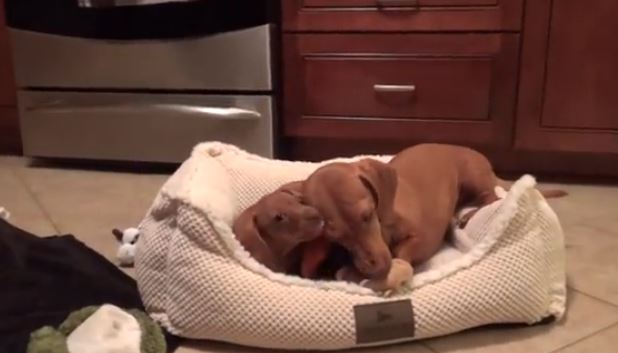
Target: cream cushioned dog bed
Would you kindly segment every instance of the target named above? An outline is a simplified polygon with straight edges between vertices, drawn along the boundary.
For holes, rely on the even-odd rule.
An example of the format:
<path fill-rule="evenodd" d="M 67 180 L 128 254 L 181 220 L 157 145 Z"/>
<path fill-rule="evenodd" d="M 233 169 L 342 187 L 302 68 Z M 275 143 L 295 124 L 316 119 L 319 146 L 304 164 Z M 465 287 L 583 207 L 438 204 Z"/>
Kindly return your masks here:
<path fill-rule="evenodd" d="M 271 272 L 248 255 L 233 235 L 231 225 L 236 216 L 260 197 L 287 182 L 306 178 L 319 164 L 270 160 L 247 153 L 233 146 L 215 142 L 198 145 L 192 155 L 164 185 L 142 223 L 135 261 L 138 286 L 149 314 L 170 332 L 187 338 L 215 340 L 265 348 L 330 350 L 398 342 L 445 335 L 478 326 L 495 323 L 536 323 L 547 317 L 561 318 L 565 312 L 566 290 L 563 234 L 557 217 L 535 187 L 534 178 L 526 176 L 516 182 L 503 199 L 481 209 L 464 228 L 455 233 L 453 245 L 448 245 L 416 274 L 408 287 L 390 297 L 385 297 L 355 284 L 332 281 L 313 281 Z M 387 162 L 389 156 L 375 157 Z"/>

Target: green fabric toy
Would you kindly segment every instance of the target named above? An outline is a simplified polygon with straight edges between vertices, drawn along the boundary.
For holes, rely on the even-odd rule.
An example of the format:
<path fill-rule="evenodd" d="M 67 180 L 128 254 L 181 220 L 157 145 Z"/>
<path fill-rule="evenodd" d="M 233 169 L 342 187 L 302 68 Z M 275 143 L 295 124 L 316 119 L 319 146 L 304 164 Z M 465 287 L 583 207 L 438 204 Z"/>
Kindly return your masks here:
<path fill-rule="evenodd" d="M 43 327 L 31 333 L 30 339 L 26 353 L 76 353 L 70 351 L 67 341 L 72 332 L 74 331 L 101 308 L 106 307 L 116 310 L 120 309 L 109 305 L 103 306 L 91 306 L 83 308 L 70 314 L 64 322 L 57 329 L 50 326 Z M 165 338 L 161 329 L 146 313 L 135 309 L 122 310 L 136 318 L 140 330 L 139 349 L 139 353 L 165 353 L 167 349 Z"/>

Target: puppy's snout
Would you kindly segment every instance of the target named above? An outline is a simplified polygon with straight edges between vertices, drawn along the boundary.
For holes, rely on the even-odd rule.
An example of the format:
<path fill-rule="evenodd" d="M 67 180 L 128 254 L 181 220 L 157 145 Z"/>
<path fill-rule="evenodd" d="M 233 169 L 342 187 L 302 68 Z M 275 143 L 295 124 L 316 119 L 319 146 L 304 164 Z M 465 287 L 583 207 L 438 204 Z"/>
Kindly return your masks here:
<path fill-rule="evenodd" d="M 375 278 L 384 278 L 389 274 L 392 263 L 392 258 L 390 254 L 386 253 L 371 259 L 371 266 L 374 270 L 370 277 Z"/>
<path fill-rule="evenodd" d="M 379 279 L 384 278 L 389 274 L 392 263 L 392 257 L 388 251 L 371 254 L 367 254 L 364 260 L 357 261 L 356 266 L 363 274 L 373 279 Z"/>
<path fill-rule="evenodd" d="M 309 221 L 318 223 L 323 221 L 322 217 L 321 216 L 317 211 L 313 210 L 307 213 L 307 218 Z"/>

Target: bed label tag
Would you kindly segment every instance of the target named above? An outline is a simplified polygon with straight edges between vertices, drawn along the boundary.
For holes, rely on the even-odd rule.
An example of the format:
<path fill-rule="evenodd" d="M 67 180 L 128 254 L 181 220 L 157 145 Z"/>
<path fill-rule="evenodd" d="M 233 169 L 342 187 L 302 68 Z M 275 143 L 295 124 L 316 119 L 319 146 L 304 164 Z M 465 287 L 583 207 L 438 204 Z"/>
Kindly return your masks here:
<path fill-rule="evenodd" d="M 415 325 L 414 314 L 411 300 L 400 300 L 390 302 L 360 305 L 354 306 L 354 310 L 356 329 L 356 343 L 360 344 L 373 343 L 383 341 L 388 341 L 414 337 L 415 331 Z"/>

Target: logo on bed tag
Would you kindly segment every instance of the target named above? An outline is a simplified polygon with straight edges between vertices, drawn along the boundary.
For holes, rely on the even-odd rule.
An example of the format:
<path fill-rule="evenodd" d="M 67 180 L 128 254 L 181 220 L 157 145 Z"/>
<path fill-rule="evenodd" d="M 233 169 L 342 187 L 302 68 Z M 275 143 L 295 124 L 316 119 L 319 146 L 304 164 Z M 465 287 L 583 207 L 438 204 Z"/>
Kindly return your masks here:
<path fill-rule="evenodd" d="M 415 325 L 414 314 L 411 300 L 402 300 L 390 302 L 359 305 L 354 306 L 354 310 L 356 329 L 356 343 L 360 344 L 373 343 L 383 341 L 388 341 L 414 337 L 415 331 Z"/>

